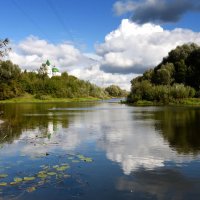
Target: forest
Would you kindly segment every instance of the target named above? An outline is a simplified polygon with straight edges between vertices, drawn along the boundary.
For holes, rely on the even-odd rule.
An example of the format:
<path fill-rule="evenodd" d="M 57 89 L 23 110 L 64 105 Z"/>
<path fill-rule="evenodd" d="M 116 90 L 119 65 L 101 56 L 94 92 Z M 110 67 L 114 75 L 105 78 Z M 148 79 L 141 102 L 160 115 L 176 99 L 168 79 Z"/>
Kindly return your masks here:
<path fill-rule="evenodd" d="M 167 104 L 171 102 L 177 103 L 181 101 L 182 99 L 196 97 L 196 98 L 200 97 L 200 46 L 193 43 L 178 46 L 169 52 L 167 57 L 163 58 L 162 62 L 155 67 L 144 72 L 143 75 L 135 78 L 131 82 L 131 91 L 127 98 L 127 103 L 136 103 L 140 101 L 148 101 L 162 103 Z"/>

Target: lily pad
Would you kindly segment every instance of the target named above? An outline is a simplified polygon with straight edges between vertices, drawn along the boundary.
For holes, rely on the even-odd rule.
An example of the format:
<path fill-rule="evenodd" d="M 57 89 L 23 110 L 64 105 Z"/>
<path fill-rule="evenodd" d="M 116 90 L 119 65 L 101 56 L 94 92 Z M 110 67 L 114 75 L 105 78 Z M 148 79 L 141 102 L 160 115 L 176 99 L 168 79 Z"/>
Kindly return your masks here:
<path fill-rule="evenodd" d="M 84 161 L 87 162 L 92 162 L 93 161 L 92 158 L 86 157 L 88 158 L 84 158 Z"/>
<path fill-rule="evenodd" d="M 30 181 L 35 180 L 35 177 L 24 177 L 23 180 L 26 181 Z"/>
<path fill-rule="evenodd" d="M 18 184 L 18 182 L 10 182 L 10 185 L 14 185 Z"/>
<path fill-rule="evenodd" d="M 83 161 L 88 162 L 92 162 L 93 161 L 92 158 L 86 157 L 80 154 L 76 156 L 78 157 L 78 158 Z"/>
<path fill-rule="evenodd" d="M 62 165 L 64 166 L 57 167 L 56 170 L 59 171 L 64 171 L 68 169 L 69 167 L 69 165 Z"/>
<path fill-rule="evenodd" d="M 29 187 L 29 189 L 28 187 L 26 191 L 28 192 L 32 192 L 36 190 L 36 188 L 34 187 Z"/>
<path fill-rule="evenodd" d="M 42 178 L 46 178 L 47 176 L 47 174 L 43 173 L 38 173 L 37 177 Z"/>
<path fill-rule="evenodd" d="M 22 178 L 16 177 L 15 176 L 14 181 L 17 183 L 22 182 L 24 180 Z"/>
<path fill-rule="evenodd" d="M 57 174 L 58 173 L 52 172 L 48 172 L 47 175 L 53 176 Z"/>
<path fill-rule="evenodd" d="M 8 174 L 0 174 L 0 178 L 4 178 L 8 177 Z"/>
<path fill-rule="evenodd" d="M 76 156 L 80 159 L 84 159 L 85 157 L 82 155 L 80 154 Z"/>
<path fill-rule="evenodd" d="M 7 186 L 7 183 L 5 182 L 0 182 L 0 186 Z"/>
<path fill-rule="evenodd" d="M 45 171 L 39 171 L 38 174 L 45 174 L 47 172 Z"/>

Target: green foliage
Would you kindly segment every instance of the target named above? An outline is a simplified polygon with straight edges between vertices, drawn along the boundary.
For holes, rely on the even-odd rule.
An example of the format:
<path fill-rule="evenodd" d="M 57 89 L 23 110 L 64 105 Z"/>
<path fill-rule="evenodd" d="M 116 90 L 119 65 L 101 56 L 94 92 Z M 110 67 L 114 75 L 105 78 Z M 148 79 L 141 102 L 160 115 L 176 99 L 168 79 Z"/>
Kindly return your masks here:
<path fill-rule="evenodd" d="M 20 68 L 16 65 L 15 65 L 10 61 L 0 61 L 0 100 L 8 99 L 11 98 L 19 96 L 23 93 L 21 85 L 19 82 L 21 76 L 21 72 Z"/>
<path fill-rule="evenodd" d="M 21 71 L 19 67 L 11 62 L 12 61 L 0 61 L 0 81 L 1 83 L 6 82 L 16 79 L 14 80 L 19 79 Z"/>
<path fill-rule="evenodd" d="M 181 99 L 193 97 L 199 97 L 200 85 L 200 47 L 195 44 L 184 44 L 186 45 L 179 46 L 175 49 L 169 52 L 168 57 L 164 58 L 162 62 L 158 66 L 153 69 L 147 71 L 141 76 L 136 78 L 131 81 L 132 86 L 131 88 L 131 92 L 128 96 L 127 101 L 131 103 L 134 103 L 142 100 L 160 102 L 165 103 L 180 101 Z M 197 90 L 198 92 L 194 91 Z"/>
<path fill-rule="evenodd" d="M 186 61 L 186 63 L 188 67 L 188 73 L 187 80 L 188 84 L 195 88 L 195 89 L 199 90 L 200 88 L 200 48 L 195 50 L 188 56 L 188 57 Z"/>
<path fill-rule="evenodd" d="M 173 81 L 174 67 L 173 63 L 168 63 L 161 65 L 161 68 L 156 71 L 153 75 L 153 79 L 154 83 L 158 84 L 159 85 L 170 85 Z"/>
<path fill-rule="evenodd" d="M 36 99 L 47 100 L 51 98 L 51 97 L 56 98 L 71 98 L 78 97 L 76 98 L 85 97 L 89 97 L 106 98 L 107 94 L 105 90 L 97 86 L 86 81 L 80 80 L 73 76 L 68 75 L 65 71 L 61 76 L 57 76 L 50 78 L 44 73 L 42 73 L 42 69 L 40 69 L 41 73 L 29 72 L 26 71 L 22 72 L 18 66 L 9 61 L 0 61 L 0 100 L 3 100 L 12 98 L 17 97 L 26 93 L 34 95 Z"/>
<path fill-rule="evenodd" d="M 7 56 L 8 51 L 10 51 L 10 49 L 11 48 L 7 47 L 9 43 L 9 41 L 7 37 L 6 39 L 2 39 L 4 40 L 0 39 L 0 61 L 2 56 L 3 58 L 6 54 Z"/>
<path fill-rule="evenodd" d="M 109 95 L 113 97 L 122 97 L 127 96 L 127 92 L 126 91 L 121 89 L 119 86 L 115 85 L 110 85 L 109 87 L 105 88 L 105 91 L 108 92 Z"/>

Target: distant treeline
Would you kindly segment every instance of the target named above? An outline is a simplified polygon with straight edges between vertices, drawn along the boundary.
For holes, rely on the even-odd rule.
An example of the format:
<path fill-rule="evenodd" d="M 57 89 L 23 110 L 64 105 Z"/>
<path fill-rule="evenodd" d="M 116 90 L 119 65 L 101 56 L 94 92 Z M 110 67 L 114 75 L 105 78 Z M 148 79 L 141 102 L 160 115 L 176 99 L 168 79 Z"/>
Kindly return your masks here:
<path fill-rule="evenodd" d="M 193 44 L 186 44 L 179 46 L 175 49 L 169 52 L 168 56 L 164 58 L 162 62 L 157 66 L 153 69 L 146 71 L 143 75 L 133 79 L 131 82 L 131 91 L 126 100 L 130 103 L 135 103 L 141 100 L 145 100 L 150 101 L 166 103 L 173 102 L 177 102 L 184 98 L 196 97 L 200 97 L 200 48 L 197 44 L 191 43 Z"/>
<path fill-rule="evenodd" d="M 104 89 L 92 84 L 88 81 L 84 81 L 70 75 L 66 72 L 62 73 L 62 75 L 49 78 L 46 73 L 40 73 L 32 72 L 22 71 L 18 66 L 14 64 L 10 61 L 0 61 L 0 100 L 3 100 L 12 98 L 22 96 L 26 93 L 34 95 L 38 99 L 47 99 L 50 97 L 57 98 L 90 97 L 104 98 L 124 96 L 128 93 L 122 90 L 117 86 L 110 86 Z"/>

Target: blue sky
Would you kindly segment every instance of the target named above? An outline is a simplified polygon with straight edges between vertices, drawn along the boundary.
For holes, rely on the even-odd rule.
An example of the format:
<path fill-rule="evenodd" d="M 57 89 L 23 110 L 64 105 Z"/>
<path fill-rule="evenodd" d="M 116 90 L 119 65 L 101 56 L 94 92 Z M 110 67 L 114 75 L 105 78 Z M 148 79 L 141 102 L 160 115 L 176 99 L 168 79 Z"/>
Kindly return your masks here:
<path fill-rule="evenodd" d="M 1 0 L 1 10 L 0 14 L 1 34 L 1 38 L 7 37 L 16 42 L 21 40 L 30 35 L 38 36 L 38 37 L 49 41 L 55 43 L 62 41 L 68 40 L 84 46 L 87 51 L 92 51 L 95 43 L 98 42 L 103 42 L 105 35 L 116 28 L 117 28 L 122 18 L 131 17 L 130 13 L 120 16 L 116 16 L 113 10 L 113 6 L 116 0 Z M 200 17 L 200 13 L 186 13 L 181 20 L 175 23 L 164 24 L 164 27 L 171 29 L 175 27 L 189 28 L 195 31 L 200 31 L 199 21 Z"/>
<path fill-rule="evenodd" d="M 0 0 L 1 5 L 0 20 L 0 38 L 4 38 L 8 37 L 11 41 L 12 52 L 9 58 L 14 62 L 24 69 L 36 70 L 43 61 L 48 58 L 59 67 L 61 71 L 67 71 L 72 74 L 101 86 L 105 86 L 111 84 L 117 84 L 124 88 L 130 88 L 130 80 L 143 72 L 147 69 L 156 65 L 167 52 L 178 45 L 189 42 L 195 42 L 200 45 L 200 28 L 199 24 L 200 14 L 200 4 L 198 0 Z"/>
<path fill-rule="evenodd" d="M 55 43 L 66 40 L 72 41 L 76 43 L 85 45 L 87 50 L 93 50 L 93 47 L 96 42 L 103 42 L 105 35 L 118 26 L 122 17 L 116 17 L 112 9 L 115 0 L 76 0 L 1 0 L 1 7 L 6 9 L 1 9 L 0 17 L 1 25 L 1 37 L 8 37 L 12 40 L 17 41 L 21 40 L 30 35 L 34 35 Z"/>

